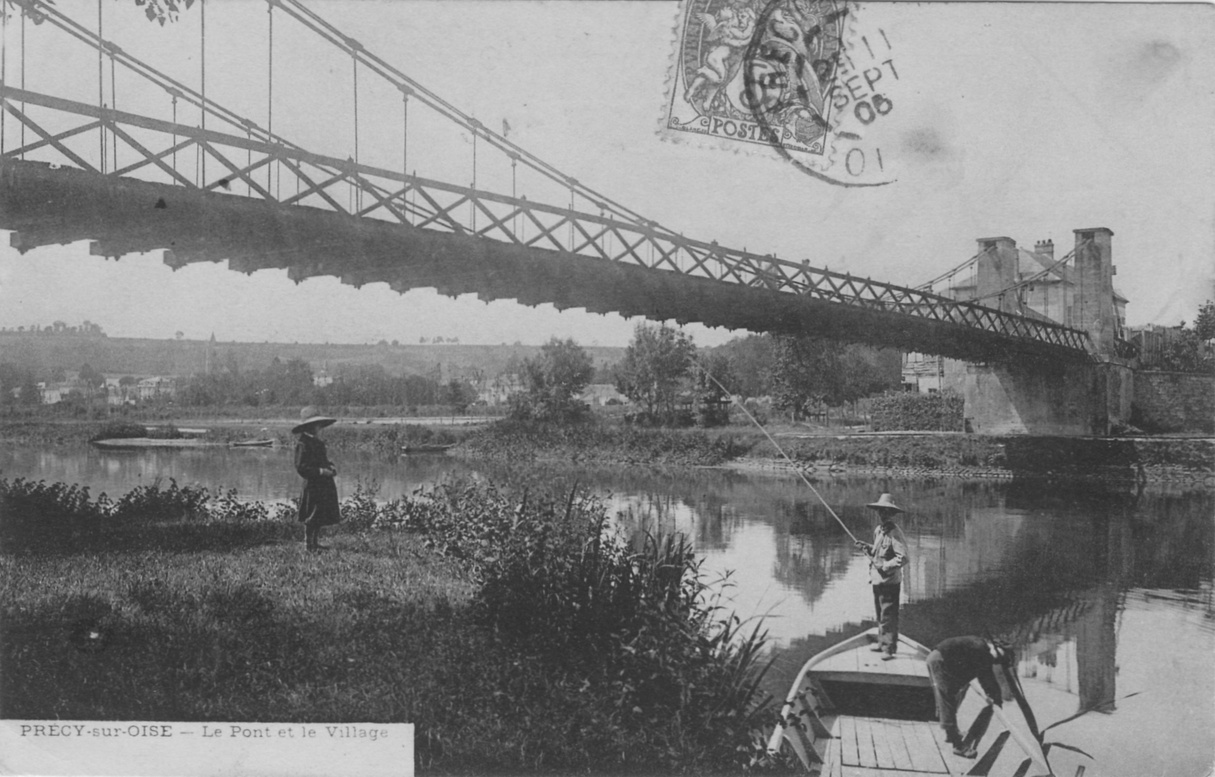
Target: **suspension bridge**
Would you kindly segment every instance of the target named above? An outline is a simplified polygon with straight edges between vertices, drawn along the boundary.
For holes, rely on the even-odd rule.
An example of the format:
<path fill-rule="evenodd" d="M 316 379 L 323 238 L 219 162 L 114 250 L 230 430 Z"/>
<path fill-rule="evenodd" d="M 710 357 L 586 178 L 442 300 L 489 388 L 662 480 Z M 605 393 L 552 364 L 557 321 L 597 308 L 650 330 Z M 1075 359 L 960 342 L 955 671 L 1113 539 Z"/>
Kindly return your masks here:
<path fill-rule="evenodd" d="M 546 162 L 450 103 L 296 0 L 266 0 L 265 69 L 258 91 L 267 99 L 256 120 L 221 103 L 206 85 L 221 78 L 228 56 L 217 59 L 206 36 L 207 14 L 224 13 L 225 5 L 198 1 L 198 71 L 190 78 L 174 77 L 106 37 L 106 4 L 54 4 L 45 0 L 7 0 L 0 65 L 0 222 L 18 251 L 88 240 L 91 254 L 108 257 L 162 250 L 169 266 L 225 261 L 234 272 L 284 267 L 293 280 L 332 275 L 353 286 L 382 282 L 399 292 L 429 286 L 446 295 L 476 294 L 483 300 L 500 299 L 757 332 L 820 336 L 990 364 L 1022 362 L 1087 365 L 1113 347 L 1108 284 L 1098 277 L 1109 268 L 1109 230 L 1078 231 L 1076 249 L 1031 277 L 1018 274 L 1015 243 L 1004 237 L 981 241 L 977 254 L 934 281 L 912 288 L 814 267 L 809 260 L 781 258 L 696 239 L 644 217 Z M 333 117 L 350 135 L 331 148 L 302 145 L 283 135 L 280 103 L 286 73 L 282 39 L 289 34 L 349 63 L 348 116 Z M 1065 273 L 1095 278 L 1066 321 L 1053 320 L 1023 303 L 1035 279 Z M 47 91 L 32 62 L 53 35 L 59 47 L 66 40 L 90 62 L 71 84 Z M 463 138 L 441 175 L 419 175 L 416 168 L 439 157 L 431 141 L 445 135 Z M 978 278 L 969 299 L 941 291 L 939 284 L 969 270 Z"/>

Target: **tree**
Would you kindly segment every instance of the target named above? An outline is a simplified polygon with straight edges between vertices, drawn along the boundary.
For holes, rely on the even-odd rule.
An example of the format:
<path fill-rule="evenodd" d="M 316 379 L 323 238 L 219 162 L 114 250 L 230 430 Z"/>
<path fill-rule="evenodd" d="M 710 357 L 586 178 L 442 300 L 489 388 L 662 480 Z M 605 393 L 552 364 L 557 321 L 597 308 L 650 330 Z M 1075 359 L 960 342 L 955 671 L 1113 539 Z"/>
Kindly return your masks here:
<path fill-rule="evenodd" d="M 477 393 L 474 387 L 467 381 L 452 378 L 444 388 L 444 397 L 445 403 L 451 406 L 456 413 L 463 413 L 477 399 Z"/>
<path fill-rule="evenodd" d="M 1215 338 L 1215 301 L 1207 300 L 1200 308 L 1194 323 L 1194 330 L 1199 340 L 1205 342 Z"/>
<path fill-rule="evenodd" d="M 647 418 L 653 422 L 670 423 L 675 420 L 678 395 L 685 386 L 696 355 L 695 345 L 685 333 L 662 325 L 653 325 L 643 322 L 636 326 L 633 337 L 616 371 L 617 389 L 642 407 Z"/>
<path fill-rule="evenodd" d="M 731 396 L 738 381 L 733 372 L 729 358 L 723 352 L 704 355 L 700 361 L 700 369 L 695 370 L 698 407 L 698 422 L 703 426 L 718 426 L 728 422 Z"/>
<path fill-rule="evenodd" d="M 728 360 L 735 382 L 728 385 L 730 390 L 745 397 L 757 397 L 771 394 L 771 376 L 774 359 L 774 336 L 766 335 L 749 335 L 743 338 L 735 338 L 723 345 L 713 349 L 713 353 L 722 355 Z"/>
<path fill-rule="evenodd" d="M 837 343 L 815 338 L 802 338 L 790 336 L 776 336 L 774 340 L 774 357 L 771 376 L 772 395 L 776 407 L 790 413 L 793 420 L 797 420 L 813 406 L 824 403 L 833 393 L 833 382 L 839 371 Z"/>
<path fill-rule="evenodd" d="M 1215 372 L 1215 361 L 1207 353 L 1205 345 L 1194 329 L 1185 328 L 1180 331 L 1179 335 L 1166 346 L 1159 360 L 1158 369 L 1169 371 L 1210 374 Z"/>
<path fill-rule="evenodd" d="M 578 398 L 589 383 L 594 373 L 591 357 L 572 339 L 561 340 L 555 337 L 542 347 L 538 357 L 524 360 L 520 370 L 526 390 L 512 406 L 512 415 L 517 418 L 535 418 L 539 420 L 560 421 L 571 420 L 586 412 L 586 406 Z"/>
<path fill-rule="evenodd" d="M 80 381 L 91 388 L 96 388 L 104 383 L 104 376 L 87 362 L 82 364 L 78 372 L 78 377 Z"/>
<path fill-rule="evenodd" d="M 837 407 L 896 385 L 897 375 L 884 375 L 878 366 L 881 352 L 865 346 L 845 344 L 834 340 L 777 336 L 774 343 L 774 359 L 771 378 L 773 398 L 777 407 L 791 413 L 794 420 L 815 405 Z"/>
<path fill-rule="evenodd" d="M 16 404 L 19 400 L 22 387 L 25 381 L 30 378 L 29 371 L 9 362 L 0 362 L 0 405 L 7 404 Z"/>
<path fill-rule="evenodd" d="M 17 399 L 19 404 L 29 406 L 41 404 L 42 400 L 41 392 L 38 386 L 35 382 L 32 374 L 27 373 L 21 383 Z"/>

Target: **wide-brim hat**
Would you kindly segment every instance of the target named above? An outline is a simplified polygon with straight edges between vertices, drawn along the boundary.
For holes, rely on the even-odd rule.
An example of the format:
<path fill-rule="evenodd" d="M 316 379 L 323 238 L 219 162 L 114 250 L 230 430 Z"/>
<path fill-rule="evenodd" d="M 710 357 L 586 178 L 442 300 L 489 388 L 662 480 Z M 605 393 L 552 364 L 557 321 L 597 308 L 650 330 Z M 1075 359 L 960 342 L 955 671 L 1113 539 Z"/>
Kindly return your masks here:
<path fill-rule="evenodd" d="M 894 503 L 889 493 L 883 493 L 876 502 L 870 503 L 866 506 L 872 509 L 885 509 L 900 513 L 905 511 Z"/>
<path fill-rule="evenodd" d="M 1010 665 L 1015 662 L 1015 655 L 1013 646 L 1004 640 L 994 638 L 990 640 L 993 657 L 996 663 L 1006 665 Z"/>
<path fill-rule="evenodd" d="M 302 432 L 311 427 L 322 428 L 333 424 L 337 422 L 336 418 L 320 415 L 317 412 L 316 408 L 308 406 L 301 410 L 300 415 L 303 420 L 291 430 L 293 434 Z"/>

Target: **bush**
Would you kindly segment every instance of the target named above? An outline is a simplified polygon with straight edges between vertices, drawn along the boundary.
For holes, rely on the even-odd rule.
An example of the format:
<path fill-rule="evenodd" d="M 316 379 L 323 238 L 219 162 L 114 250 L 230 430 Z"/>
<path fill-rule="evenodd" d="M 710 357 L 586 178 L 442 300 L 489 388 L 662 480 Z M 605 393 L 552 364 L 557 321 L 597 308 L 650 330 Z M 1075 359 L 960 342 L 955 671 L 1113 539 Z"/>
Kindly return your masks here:
<path fill-rule="evenodd" d="M 740 456 L 752 448 L 759 438 L 733 434 L 723 436 L 699 430 L 651 429 L 636 426 L 593 422 L 571 425 L 506 420 L 470 434 L 461 447 L 467 455 L 513 462 L 535 460 L 557 460 L 565 462 L 592 461 L 607 463 L 712 466 Z"/>
<path fill-rule="evenodd" d="M 514 652 L 544 666 L 545 704 L 575 691 L 599 706 L 579 705 L 581 729 L 595 734 L 581 744 L 588 761 L 568 767 L 617 770 L 692 771 L 739 770 L 757 753 L 761 728 L 774 722 L 774 708 L 758 686 L 767 668 L 760 660 L 766 637 L 754 628 L 745 636 L 738 618 L 723 615 L 694 551 L 681 536 L 640 536 L 628 544 L 609 525 L 606 508 L 598 498 L 573 490 L 563 497 L 508 494 L 491 485 L 450 482 L 418 495 L 410 507 L 412 525 L 424 532 L 430 547 L 463 563 L 478 584 L 473 603 L 481 621 Z"/>
<path fill-rule="evenodd" d="M 909 392 L 889 392 L 873 399 L 871 420 L 874 431 L 963 431 L 963 397 L 952 393 L 925 394 Z"/>
<path fill-rule="evenodd" d="M 0 548 L 7 552 L 43 549 L 70 551 L 78 542 L 93 539 L 106 530 L 117 527 L 183 520 L 202 522 L 248 522 L 289 520 L 295 517 L 294 505 L 269 505 L 237 499 L 235 490 L 214 493 L 198 486 L 180 486 L 172 478 L 166 488 L 158 482 L 134 488 L 116 500 L 103 493 L 92 499 L 88 487 L 17 478 L 14 482 L 0 479 Z"/>

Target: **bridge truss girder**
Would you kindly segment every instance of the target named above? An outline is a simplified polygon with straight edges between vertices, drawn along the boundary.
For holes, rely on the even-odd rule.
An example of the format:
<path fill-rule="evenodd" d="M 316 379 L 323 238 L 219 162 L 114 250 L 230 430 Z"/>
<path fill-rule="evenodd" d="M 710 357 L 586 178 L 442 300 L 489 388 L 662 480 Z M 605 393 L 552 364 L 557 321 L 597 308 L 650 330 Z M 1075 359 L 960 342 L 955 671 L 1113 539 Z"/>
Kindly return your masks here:
<path fill-rule="evenodd" d="M 581 212 L 311 153 L 289 144 L 193 127 L 4 86 L 4 110 L 31 130 L 36 140 L 2 155 L 4 196 L 0 227 L 19 231 L 12 242 L 20 251 L 46 244 L 93 239 L 93 251 L 107 257 L 170 247 L 170 264 L 226 260 L 238 271 L 287 266 L 293 278 L 333 274 L 354 285 L 383 281 L 400 291 L 430 285 L 447 294 L 475 292 L 486 299 L 509 298 L 531 305 L 543 303 L 755 331 L 825 336 L 979 361 L 1002 361 L 1025 355 L 1070 359 L 1086 358 L 1087 334 L 1062 326 L 924 292 L 687 238 L 647 223 Z M 132 162 L 108 171 L 91 164 L 83 150 L 106 135 Z M 209 159 L 221 172 L 205 180 L 176 169 L 176 154 Z M 279 184 L 270 186 L 270 169 L 278 172 Z M 148 209 L 148 199 L 165 207 Z"/>
<path fill-rule="evenodd" d="M 1075 358 L 1077 351 L 947 320 L 909 315 L 896 307 L 855 301 L 846 305 L 820 295 L 791 293 L 763 285 L 745 285 L 553 250 L 509 244 L 466 234 L 445 233 L 372 219 L 360 219 L 307 206 L 289 206 L 172 185 L 119 178 L 38 163 L 7 160 L 0 171 L 0 228 L 16 231 L 10 242 L 22 252 L 41 246 L 91 240 L 90 253 L 111 257 L 166 248 L 165 261 L 174 268 L 197 262 L 228 262 L 230 269 L 248 273 L 263 269 L 282 268 L 297 282 L 313 276 L 333 276 L 355 286 L 383 281 L 399 292 L 430 286 L 449 296 L 476 293 L 482 300 L 513 299 L 528 305 L 551 303 L 555 306 L 754 331 L 817 336 L 945 355 L 972 361 L 1000 361 L 1024 356 Z"/>

